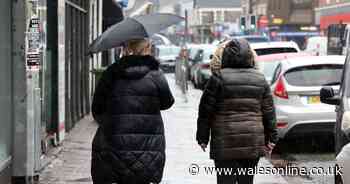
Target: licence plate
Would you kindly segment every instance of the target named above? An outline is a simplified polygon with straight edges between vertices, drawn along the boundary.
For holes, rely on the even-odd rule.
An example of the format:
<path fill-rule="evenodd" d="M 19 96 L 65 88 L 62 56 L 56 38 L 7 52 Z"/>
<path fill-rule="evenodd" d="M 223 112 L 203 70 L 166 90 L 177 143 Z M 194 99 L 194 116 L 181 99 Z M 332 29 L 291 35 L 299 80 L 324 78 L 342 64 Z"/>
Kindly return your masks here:
<path fill-rule="evenodd" d="M 308 96 L 307 99 L 307 103 L 310 104 L 317 104 L 321 103 L 320 98 L 320 96 Z"/>

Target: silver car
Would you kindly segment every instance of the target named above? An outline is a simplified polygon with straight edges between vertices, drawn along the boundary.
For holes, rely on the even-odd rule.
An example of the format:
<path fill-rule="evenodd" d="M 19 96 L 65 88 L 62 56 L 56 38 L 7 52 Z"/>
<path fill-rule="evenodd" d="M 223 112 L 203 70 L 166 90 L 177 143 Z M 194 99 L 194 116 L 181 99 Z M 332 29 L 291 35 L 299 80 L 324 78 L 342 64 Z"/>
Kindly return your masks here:
<path fill-rule="evenodd" d="M 282 60 L 276 68 L 271 83 L 271 89 L 274 97 L 274 101 L 276 108 L 278 133 L 280 138 L 291 137 L 297 137 L 301 135 L 321 135 L 325 134 L 329 135 L 333 135 L 336 116 L 334 106 L 320 103 L 320 90 L 322 86 L 327 84 L 330 85 L 335 84 L 340 81 L 345 59 L 345 56 L 306 56 L 304 57 L 300 57 Z"/>

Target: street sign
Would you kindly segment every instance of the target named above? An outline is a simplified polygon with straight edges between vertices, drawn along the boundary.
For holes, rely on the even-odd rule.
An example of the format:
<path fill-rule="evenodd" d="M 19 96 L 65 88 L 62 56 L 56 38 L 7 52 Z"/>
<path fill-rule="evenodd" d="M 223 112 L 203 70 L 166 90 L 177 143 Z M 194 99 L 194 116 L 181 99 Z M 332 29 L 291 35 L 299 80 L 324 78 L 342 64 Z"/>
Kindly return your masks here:
<path fill-rule="evenodd" d="M 274 23 L 272 24 L 282 24 L 283 23 L 283 19 L 279 18 L 273 18 L 272 22 Z"/>
<path fill-rule="evenodd" d="M 27 70 L 38 70 L 40 66 L 41 61 L 40 44 L 41 46 L 40 31 L 40 20 L 38 17 L 34 16 L 30 19 L 28 30 L 26 36 L 27 34 L 26 54 L 26 62 Z"/>

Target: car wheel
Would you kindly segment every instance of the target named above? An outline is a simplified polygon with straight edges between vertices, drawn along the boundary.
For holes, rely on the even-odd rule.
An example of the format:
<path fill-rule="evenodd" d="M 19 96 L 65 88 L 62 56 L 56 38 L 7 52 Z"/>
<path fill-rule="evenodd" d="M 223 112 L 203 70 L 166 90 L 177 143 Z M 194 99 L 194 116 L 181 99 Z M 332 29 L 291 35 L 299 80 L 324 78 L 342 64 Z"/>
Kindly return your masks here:
<path fill-rule="evenodd" d="M 335 183 L 336 184 L 344 184 L 342 179 L 341 174 L 339 174 L 338 175 L 337 170 L 339 167 L 337 164 L 334 169 Z"/>

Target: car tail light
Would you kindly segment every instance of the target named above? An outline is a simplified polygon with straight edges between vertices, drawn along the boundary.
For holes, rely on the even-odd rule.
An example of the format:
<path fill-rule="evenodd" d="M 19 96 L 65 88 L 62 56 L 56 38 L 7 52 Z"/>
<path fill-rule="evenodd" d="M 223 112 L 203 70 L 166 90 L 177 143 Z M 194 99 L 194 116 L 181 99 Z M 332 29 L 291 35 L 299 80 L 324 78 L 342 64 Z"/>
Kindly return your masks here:
<path fill-rule="evenodd" d="M 202 64 L 201 67 L 203 69 L 209 69 L 210 67 L 210 65 L 208 64 Z"/>
<path fill-rule="evenodd" d="M 286 128 L 288 124 L 289 123 L 285 122 L 281 121 L 282 122 L 277 122 L 277 128 Z"/>
<path fill-rule="evenodd" d="M 286 90 L 285 85 L 283 81 L 283 77 L 281 76 L 278 80 L 275 88 L 274 93 L 276 96 L 281 98 L 288 99 L 288 94 Z"/>

